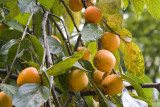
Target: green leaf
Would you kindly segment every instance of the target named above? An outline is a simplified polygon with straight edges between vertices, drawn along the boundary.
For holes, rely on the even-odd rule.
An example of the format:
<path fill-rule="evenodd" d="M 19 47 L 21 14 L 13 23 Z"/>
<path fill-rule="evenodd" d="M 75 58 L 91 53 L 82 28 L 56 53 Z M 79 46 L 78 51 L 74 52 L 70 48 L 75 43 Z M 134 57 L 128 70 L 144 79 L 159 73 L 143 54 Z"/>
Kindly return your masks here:
<path fill-rule="evenodd" d="M 96 41 L 94 42 L 89 42 L 88 46 L 87 47 L 89 50 L 91 54 L 91 61 L 90 61 L 93 67 L 95 68 L 93 63 L 93 59 L 95 55 L 97 52 L 97 42 Z"/>
<path fill-rule="evenodd" d="M 40 65 L 34 62 L 26 62 L 33 67 L 35 67 L 39 72 L 40 66 Z"/>
<path fill-rule="evenodd" d="M 108 15 L 113 14 L 118 12 L 121 6 L 121 0 L 99 0 L 99 3 L 98 1 L 97 5 L 103 12 L 103 16 L 106 18 L 108 18 Z"/>
<path fill-rule="evenodd" d="M 51 12 L 58 16 L 60 17 L 62 13 L 61 6 L 61 2 L 60 4 L 59 0 L 54 0 L 53 6 L 55 7 L 52 7 L 51 11 L 53 11 Z M 58 11 L 57 12 L 57 10 L 58 10 Z"/>
<path fill-rule="evenodd" d="M 44 50 L 40 42 L 35 36 L 31 35 L 30 36 L 31 40 L 34 47 L 38 55 L 41 62 L 42 62 L 43 58 L 43 54 Z"/>
<path fill-rule="evenodd" d="M 25 84 L 18 88 L 18 92 L 14 95 L 14 97 L 12 101 L 13 105 L 17 107 L 38 107 L 40 106 L 48 100 L 49 96 L 49 89 L 46 87 L 39 84 L 35 84 L 31 83 L 32 84 Z"/>
<path fill-rule="evenodd" d="M 127 43 L 123 42 L 125 46 L 125 49 L 123 55 L 124 53 L 124 62 L 127 69 L 129 73 L 130 73 L 139 77 L 142 77 L 144 74 L 145 69 L 144 64 L 144 59 L 142 53 L 140 49 L 137 45 L 132 42 L 131 43 Z"/>
<path fill-rule="evenodd" d="M 42 75 L 43 85 L 48 87 L 49 89 L 50 87 L 50 82 L 49 75 L 47 75 L 47 71 L 46 67 L 42 67 L 44 68 L 41 70 L 43 70 Z"/>
<path fill-rule="evenodd" d="M 41 4 L 48 10 L 52 8 L 54 3 L 54 1 L 59 1 L 57 0 L 38 0 L 40 3 Z M 58 9 L 57 11 L 59 11 Z"/>
<path fill-rule="evenodd" d="M 23 26 L 21 24 L 14 20 L 12 20 L 8 22 L 4 22 L 5 24 L 9 26 L 18 31 L 23 32 L 24 30 Z"/>
<path fill-rule="evenodd" d="M 5 93 L 12 98 L 13 98 L 13 97 L 16 93 L 18 89 L 16 89 L 18 88 L 11 85 L 4 84 L 0 84 L 0 89 Z"/>
<path fill-rule="evenodd" d="M 18 0 L 18 6 L 22 13 L 31 13 L 32 12 L 35 5 L 35 4 L 34 0 Z"/>
<path fill-rule="evenodd" d="M 138 83 L 131 78 L 125 75 L 121 75 L 121 78 L 125 80 L 131 84 L 134 88 L 136 91 L 138 95 L 139 96 L 146 99 L 146 97 L 142 88 Z"/>
<path fill-rule="evenodd" d="M 144 81 L 138 77 L 129 73 L 125 73 L 125 75 L 131 78 L 136 82 L 139 84 L 145 83 L 144 82 Z"/>
<path fill-rule="evenodd" d="M 49 44 L 50 52 L 53 54 L 60 54 L 58 53 L 62 52 L 62 47 L 59 41 L 58 41 L 54 38 L 50 36 L 48 36 L 47 39 Z"/>
<path fill-rule="evenodd" d="M 18 43 L 18 41 L 14 39 L 13 39 L 9 41 L 2 46 L 0 51 L 0 55 L 2 55 L 1 57 L 1 59 L 3 55 L 4 56 L 3 62 L 4 61 L 7 59 L 8 52 L 10 48 L 14 45 Z"/>
<path fill-rule="evenodd" d="M 30 13 L 27 13 L 23 14 L 21 13 L 17 15 L 14 19 L 16 20 L 23 25 L 25 25 L 26 27 L 29 17 L 30 17 Z M 30 26 L 32 26 L 32 21 L 31 19 L 29 27 Z"/>
<path fill-rule="evenodd" d="M 132 98 L 128 92 L 128 90 L 124 88 L 122 92 L 122 102 L 124 107 L 148 107 L 148 104 L 145 102 L 141 100 Z"/>
<path fill-rule="evenodd" d="M 6 31 L 1 31 L 0 34 L 0 40 L 4 41 L 5 42 L 10 41 L 12 39 L 18 39 L 22 36 L 22 32 L 20 32 L 13 30 L 4 30 Z"/>
<path fill-rule="evenodd" d="M 7 21 L 11 20 L 17 16 L 20 12 L 20 11 L 17 4 L 17 0 L 13 0 L 15 1 L 9 2 L 6 3 L 6 7 L 11 11 L 9 13 L 6 17 L 6 19 Z M 4 0 L 2 0 L 2 1 L 3 1 Z"/>
<path fill-rule="evenodd" d="M 123 8 L 124 10 L 128 7 L 129 3 L 129 0 L 122 0 L 124 6 Z"/>
<path fill-rule="evenodd" d="M 88 24 L 82 29 L 81 33 L 83 42 L 84 41 L 92 42 L 97 40 L 101 37 L 103 33 L 102 29 L 99 29 L 97 25 L 95 24 Z"/>
<path fill-rule="evenodd" d="M 47 72 L 49 75 L 56 76 L 64 74 L 67 70 L 71 68 L 77 61 L 78 59 L 79 61 L 80 57 L 81 59 L 84 54 L 84 48 L 83 50 L 66 59 L 56 64 L 50 68 Z"/>
<path fill-rule="evenodd" d="M 9 2 L 15 1 L 17 0 L 1 0 L 0 3 L 1 4 Z"/>
<path fill-rule="evenodd" d="M 93 96 L 84 96 L 84 98 L 88 106 L 89 107 L 95 107 L 94 104 L 92 97 Z"/>
<path fill-rule="evenodd" d="M 82 66 L 84 68 L 87 70 L 95 72 L 94 71 L 94 69 L 92 65 L 89 61 L 85 60 L 80 60 L 79 62 Z"/>
<path fill-rule="evenodd" d="M 136 12 L 137 16 L 138 18 L 142 12 L 144 8 L 145 4 L 144 0 L 131 0 L 131 2 Z"/>
<path fill-rule="evenodd" d="M 121 13 L 115 13 L 117 14 L 113 14 L 108 17 L 107 22 L 107 23 L 114 31 L 118 31 L 118 32 L 122 30 L 123 14 Z"/>
<path fill-rule="evenodd" d="M 159 7 L 160 3 L 160 0 L 145 0 L 145 3 L 149 12 L 153 17 L 157 19 L 160 18 L 160 11 L 159 13 L 160 9 L 160 5 Z"/>
<path fill-rule="evenodd" d="M 41 11 L 37 12 L 33 17 L 35 18 L 35 34 L 38 39 L 42 34 L 41 27 L 40 28 L 42 21 L 42 19 L 43 15 Z"/>
<path fill-rule="evenodd" d="M 91 84 L 92 84 L 95 91 L 98 97 L 99 101 L 100 107 L 111 107 L 111 106 L 108 100 L 107 99 L 96 85 L 92 80 L 90 80 Z"/>

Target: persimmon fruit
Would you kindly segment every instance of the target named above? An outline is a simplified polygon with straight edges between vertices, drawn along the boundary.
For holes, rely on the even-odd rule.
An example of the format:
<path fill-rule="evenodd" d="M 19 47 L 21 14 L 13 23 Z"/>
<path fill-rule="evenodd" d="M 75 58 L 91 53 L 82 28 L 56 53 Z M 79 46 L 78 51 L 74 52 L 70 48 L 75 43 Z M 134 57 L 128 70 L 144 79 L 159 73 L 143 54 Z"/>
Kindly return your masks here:
<path fill-rule="evenodd" d="M 81 0 L 69 0 L 69 6 L 72 11 L 76 12 L 81 11 L 81 10 L 83 7 L 82 2 L 81 4 Z"/>
<path fill-rule="evenodd" d="M 86 60 L 90 61 L 91 57 L 90 56 L 90 52 L 88 48 L 83 47 L 79 47 L 77 48 L 77 52 L 78 52 L 84 49 L 85 48 L 85 52 L 82 58 L 80 59 L 82 60 Z"/>
<path fill-rule="evenodd" d="M 86 88 L 88 84 L 88 80 L 89 81 L 87 76 L 85 72 L 81 70 L 77 69 L 75 70 L 74 70 L 68 75 L 67 80 L 67 84 L 70 90 L 73 91 L 80 91 Z"/>
<path fill-rule="evenodd" d="M 100 40 L 101 42 L 102 48 L 107 50 L 111 52 L 112 52 L 116 51 L 119 47 L 120 43 L 120 38 L 115 34 L 107 32 L 105 32 L 101 38 Z"/>
<path fill-rule="evenodd" d="M 24 84 L 29 83 L 39 83 L 40 85 L 41 81 L 41 78 L 39 74 L 38 73 L 37 69 L 33 67 L 29 67 L 23 70 L 22 71 L 19 75 L 17 79 L 17 84 L 19 87 Z"/>
<path fill-rule="evenodd" d="M 94 6 L 91 6 L 87 8 L 84 13 L 84 17 L 86 21 L 86 22 L 96 24 L 102 19 L 102 11 L 98 8 Z"/>
<path fill-rule="evenodd" d="M 103 72 L 110 72 L 113 68 L 115 64 L 116 60 L 113 54 L 109 51 L 102 49 L 103 50 L 99 50 L 95 55 L 93 61 L 94 66 L 97 68 L 99 68 L 97 69 Z"/>
<path fill-rule="evenodd" d="M 93 75 L 93 79 L 94 83 L 95 83 L 100 87 L 101 87 L 102 79 L 103 76 L 105 72 L 104 72 L 97 70 L 96 70 Z"/>
<path fill-rule="evenodd" d="M 104 92 L 108 95 L 112 95 L 110 96 L 115 95 L 119 93 L 123 90 L 124 86 L 122 79 L 117 75 L 115 74 L 110 75 L 106 76 L 102 82 L 102 88 Z"/>
<path fill-rule="evenodd" d="M 0 92 L 0 107 L 14 107 L 12 105 L 12 101 L 11 97 L 9 97 L 6 93 L 2 92 Z"/>

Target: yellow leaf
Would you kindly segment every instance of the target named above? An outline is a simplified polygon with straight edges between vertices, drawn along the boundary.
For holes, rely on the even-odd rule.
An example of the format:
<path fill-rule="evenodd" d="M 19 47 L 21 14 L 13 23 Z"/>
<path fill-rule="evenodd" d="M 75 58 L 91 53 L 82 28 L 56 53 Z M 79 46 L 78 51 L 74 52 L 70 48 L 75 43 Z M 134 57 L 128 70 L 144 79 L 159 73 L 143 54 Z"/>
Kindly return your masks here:
<path fill-rule="evenodd" d="M 144 59 L 142 53 L 140 49 L 135 43 L 131 42 L 132 43 L 127 43 L 123 42 L 125 45 L 125 50 L 123 54 L 124 54 L 124 62 L 127 69 L 129 73 L 130 73 L 139 77 L 142 77 L 144 74 L 145 69 L 144 64 Z"/>

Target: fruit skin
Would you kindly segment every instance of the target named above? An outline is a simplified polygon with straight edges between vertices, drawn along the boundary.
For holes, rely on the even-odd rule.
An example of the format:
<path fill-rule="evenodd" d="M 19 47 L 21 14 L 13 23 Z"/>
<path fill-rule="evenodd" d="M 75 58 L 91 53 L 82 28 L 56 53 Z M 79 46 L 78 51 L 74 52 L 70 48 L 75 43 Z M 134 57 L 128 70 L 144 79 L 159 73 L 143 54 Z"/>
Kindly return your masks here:
<path fill-rule="evenodd" d="M 105 93 L 112 96 L 113 95 L 115 95 L 121 92 L 124 87 L 123 81 L 122 80 L 118 75 L 114 74 L 106 76 L 104 80 L 102 82 L 102 88 Z"/>
<path fill-rule="evenodd" d="M 93 75 L 93 79 L 94 83 L 95 83 L 100 87 L 101 87 L 102 79 L 103 76 L 105 72 L 104 72 L 97 70 L 96 70 Z"/>
<path fill-rule="evenodd" d="M 110 52 L 106 50 L 99 50 L 95 55 L 93 61 L 94 66 L 100 70 L 100 71 L 105 72 L 110 72 L 114 66 L 116 62 L 116 60 L 113 54 Z"/>
<path fill-rule="evenodd" d="M 86 21 L 86 22 L 96 24 L 102 19 L 102 11 L 98 8 L 94 6 L 91 6 L 87 8 L 84 13 L 84 17 Z"/>
<path fill-rule="evenodd" d="M 90 52 L 88 48 L 83 47 L 78 47 L 77 52 L 78 52 L 84 49 L 85 48 L 85 52 L 82 58 L 80 59 L 82 60 L 86 60 L 90 61 L 91 57 L 90 56 Z"/>
<path fill-rule="evenodd" d="M 61 45 L 61 42 L 59 38 L 57 36 L 51 35 L 51 37 L 52 37 L 60 42 Z"/>
<path fill-rule="evenodd" d="M 13 107 L 12 104 L 12 100 L 8 95 L 3 92 L 0 92 L 0 106 L 3 107 Z"/>
<path fill-rule="evenodd" d="M 102 48 L 107 50 L 111 52 L 112 52 L 116 51 L 119 47 L 120 43 L 120 38 L 115 34 L 107 32 L 105 32 L 101 38 L 100 40 L 101 42 Z"/>
<path fill-rule="evenodd" d="M 81 4 L 81 0 L 69 0 L 68 3 L 69 1 L 69 6 L 72 11 L 76 12 L 81 11 L 81 10 L 83 7 L 82 2 Z"/>
<path fill-rule="evenodd" d="M 37 70 L 35 70 L 37 69 L 33 67 L 29 67 L 23 70 L 22 71 L 19 75 L 17 79 L 17 84 L 19 87 L 24 84 L 29 83 L 39 83 L 40 85 L 41 81 L 41 77 L 39 75 Z"/>
<path fill-rule="evenodd" d="M 77 69 L 75 70 L 74 70 L 68 75 L 67 80 L 67 84 L 70 90 L 73 91 L 80 91 L 86 88 L 88 84 L 88 80 L 89 81 L 87 76 L 85 72 L 81 70 Z"/>

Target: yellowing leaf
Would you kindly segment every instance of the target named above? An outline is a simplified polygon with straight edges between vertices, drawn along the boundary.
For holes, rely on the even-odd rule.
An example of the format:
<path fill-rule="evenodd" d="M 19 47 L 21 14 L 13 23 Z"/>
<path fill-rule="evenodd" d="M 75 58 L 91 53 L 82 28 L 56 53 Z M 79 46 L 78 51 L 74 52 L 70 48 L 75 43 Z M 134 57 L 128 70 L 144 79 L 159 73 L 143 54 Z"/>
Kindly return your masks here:
<path fill-rule="evenodd" d="M 119 33 L 122 29 L 123 15 L 122 13 L 118 13 L 111 15 L 108 17 L 107 24 L 115 31 L 119 31 Z"/>
<path fill-rule="evenodd" d="M 99 0 L 99 2 L 95 5 L 97 6 L 103 11 L 103 15 L 106 19 L 108 16 L 108 15 L 113 14 L 118 12 L 121 6 L 121 0 Z"/>
<path fill-rule="evenodd" d="M 120 58 L 119 51 L 117 50 L 113 53 L 116 59 L 116 63 L 114 67 L 115 70 L 118 71 L 118 63 L 120 63 Z"/>
<path fill-rule="evenodd" d="M 142 53 L 140 49 L 137 45 L 132 42 L 131 43 L 127 43 L 123 42 L 125 45 L 125 49 L 123 55 L 124 53 L 124 62 L 127 69 L 129 73 L 130 73 L 139 77 L 142 77 L 144 74 L 145 69 L 144 64 L 144 59 Z"/>
<path fill-rule="evenodd" d="M 128 30 L 124 28 L 122 28 L 122 30 L 118 32 L 117 32 L 121 37 L 122 38 L 126 41 L 129 42 L 131 42 L 132 36 L 132 35 L 129 30 Z"/>

